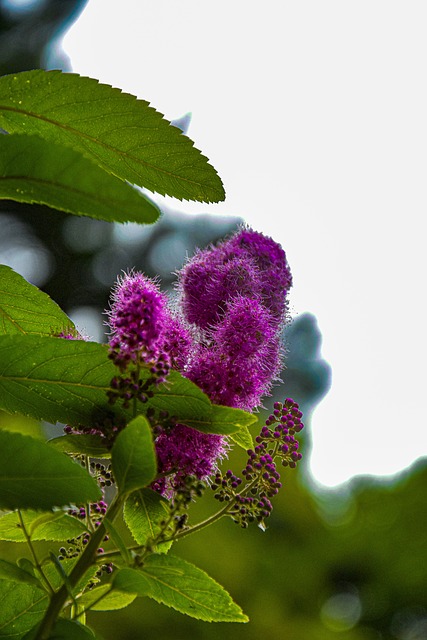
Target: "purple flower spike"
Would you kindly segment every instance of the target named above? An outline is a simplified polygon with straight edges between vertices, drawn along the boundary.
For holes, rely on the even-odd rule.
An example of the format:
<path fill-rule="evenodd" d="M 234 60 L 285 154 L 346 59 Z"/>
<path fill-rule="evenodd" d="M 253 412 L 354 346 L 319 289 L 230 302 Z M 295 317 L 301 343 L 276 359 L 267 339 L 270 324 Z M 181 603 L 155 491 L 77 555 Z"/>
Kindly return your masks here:
<path fill-rule="evenodd" d="M 249 228 L 244 228 L 225 243 L 223 248 L 232 256 L 250 256 L 259 270 L 261 281 L 261 293 L 263 301 L 276 319 L 280 322 L 286 310 L 286 295 L 292 285 L 292 275 L 287 261 L 285 252 L 278 243 L 266 236 Z"/>
<path fill-rule="evenodd" d="M 134 356 L 138 351 L 146 355 L 146 359 L 155 358 L 158 353 L 159 341 L 166 318 L 166 297 L 160 291 L 157 284 L 140 273 L 130 273 L 124 275 L 119 281 L 113 293 L 113 300 L 110 311 L 108 313 L 109 318 L 108 323 L 111 329 L 112 335 L 110 341 L 110 347 L 117 350 L 123 355 Z"/>
<path fill-rule="evenodd" d="M 225 456 L 227 449 L 226 440 L 221 436 L 213 434 L 206 434 L 181 424 L 176 424 L 169 434 L 165 432 L 159 435 L 156 440 L 156 450 L 159 472 L 163 474 L 170 474 L 170 476 L 161 478 L 152 485 L 154 489 L 167 496 L 173 494 L 174 489 L 178 487 L 185 476 L 194 475 L 200 480 L 204 480 L 217 470 L 217 462 Z"/>

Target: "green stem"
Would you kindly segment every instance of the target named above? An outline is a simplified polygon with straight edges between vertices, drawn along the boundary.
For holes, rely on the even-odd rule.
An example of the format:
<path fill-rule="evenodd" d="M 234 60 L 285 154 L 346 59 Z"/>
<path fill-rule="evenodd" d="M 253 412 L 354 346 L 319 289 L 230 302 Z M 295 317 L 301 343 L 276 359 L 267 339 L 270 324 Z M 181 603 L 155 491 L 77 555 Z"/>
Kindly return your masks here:
<path fill-rule="evenodd" d="M 54 590 L 45 574 L 44 573 L 42 567 L 39 562 L 34 548 L 29 534 L 28 533 L 20 510 L 18 510 L 18 515 L 23 532 L 25 537 L 36 567 L 44 582 L 48 590 L 52 594 L 54 594 Z"/>
<path fill-rule="evenodd" d="M 70 573 L 68 581 L 69 585 L 74 588 L 88 570 L 95 562 L 97 555 L 97 551 L 101 544 L 106 534 L 106 528 L 102 522 L 101 524 L 93 533 L 83 553 Z M 65 605 L 69 599 L 69 587 L 64 583 L 57 592 L 53 593 L 50 603 L 45 615 L 38 628 L 37 640 L 47 640 L 51 637 L 51 633 L 57 619 Z M 117 496 L 111 504 L 108 513 L 110 520 L 113 520 L 122 506 L 122 499 Z"/>

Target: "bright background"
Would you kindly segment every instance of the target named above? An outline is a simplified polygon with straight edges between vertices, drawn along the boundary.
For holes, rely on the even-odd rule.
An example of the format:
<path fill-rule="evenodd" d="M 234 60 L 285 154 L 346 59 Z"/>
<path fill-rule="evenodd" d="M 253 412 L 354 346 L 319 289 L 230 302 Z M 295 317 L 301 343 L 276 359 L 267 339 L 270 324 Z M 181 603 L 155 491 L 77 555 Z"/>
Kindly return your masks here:
<path fill-rule="evenodd" d="M 189 135 L 210 159 L 225 183 L 227 201 L 218 205 L 179 204 L 181 211 L 240 215 L 256 229 L 271 235 L 285 247 L 295 278 L 291 300 L 293 313 L 314 312 L 323 336 L 322 356 L 332 365 L 332 388 L 313 414 L 311 469 L 317 481 L 331 487 L 356 474 L 392 474 L 427 452 L 423 406 L 425 379 L 425 232 L 422 220 L 426 212 L 427 138 L 427 40 L 425 36 L 427 9 L 425 2 L 361 1 L 277 1 L 201 0 L 90 0 L 80 17 L 65 36 L 62 44 L 74 71 L 99 79 L 149 101 L 170 120 L 192 112 Z"/>

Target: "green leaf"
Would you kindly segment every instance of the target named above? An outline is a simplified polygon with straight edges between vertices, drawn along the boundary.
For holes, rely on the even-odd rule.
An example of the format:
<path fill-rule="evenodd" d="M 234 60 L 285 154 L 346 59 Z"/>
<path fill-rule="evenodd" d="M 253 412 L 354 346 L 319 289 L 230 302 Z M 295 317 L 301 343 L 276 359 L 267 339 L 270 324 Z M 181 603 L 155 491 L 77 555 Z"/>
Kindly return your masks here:
<path fill-rule="evenodd" d="M 60 618 L 56 622 L 54 627 L 49 637 L 53 640 L 95 640 L 95 636 L 91 629 L 77 621 Z M 23 640 L 37 640 L 37 633 L 39 628 L 39 624 L 24 636 Z"/>
<path fill-rule="evenodd" d="M 198 619 L 213 622 L 247 622 L 248 618 L 234 602 L 225 589 L 200 569 L 176 556 L 153 554 L 146 559 L 141 570 L 125 568 L 118 572 L 113 581 L 113 586 L 117 589 L 142 596 L 147 596 L 182 613 Z"/>
<path fill-rule="evenodd" d="M 56 71 L 36 70 L 0 77 L 0 126 L 10 133 L 33 133 L 53 142 L 72 147 L 93 160 L 105 170 L 123 179 L 156 192 L 178 198 L 208 202 L 216 202 L 225 198 L 221 181 L 213 168 L 187 137 L 147 103 L 93 79 Z"/>
<path fill-rule="evenodd" d="M 16 564 L 8 562 L 0 558 L 0 579 L 9 581 L 13 582 L 29 584 L 36 586 L 40 589 L 43 588 L 40 582 L 37 578 L 21 568 Z"/>
<path fill-rule="evenodd" d="M 111 584 L 105 584 L 84 593 L 78 600 L 79 605 L 83 606 L 85 610 L 89 609 L 92 611 L 107 611 L 123 609 L 133 602 L 137 595 L 122 592 L 112 589 Z"/>
<path fill-rule="evenodd" d="M 105 515 L 102 521 L 112 541 L 115 545 L 119 551 L 125 563 L 128 565 L 132 563 L 132 558 L 130 553 L 124 541 L 119 532 L 110 519 Z"/>
<path fill-rule="evenodd" d="M 0 136 L 0 199 L 9 199 L 22 202 L 43 204 L 72 214 L 83 215 L 107 221 L 149 223 L 155 222 L 160 214 L 159 208 L 138 190 L 102 169 L 94 162 L 73 149 L 35 135 L 13 134 Z"/>
<path fill-rule="evenodd" d="M 230 439 L 243 449 L 246 450 L 253 448 L 253 440 L 251 434 L 246 426 L 242 426 L 240 430 L 235 433 L 230 435 Z"/>
<path fill-rule="evenodd" d="M 74 462 L 64 454 L 56 451 L 44 442 L 16 433 L 5 431 L 0 431 L 0 507 L 7 509 L 31 508 L 44 510 L 72 503 L 80 503 L 98 500 L 101 496 L 101 492 L 94 479 L 78 464 Z"/>
<path fill-rule="evenodd" d="M 149 489 L 145 488 L 131 494 L 126 501 L 124 508 L 124 519 L 136 542 L 141 545 L 145 544 L 149 538 L 153 538 L 159 533 L 160 529 L 159 523 L 164 519 L 168 512 L 167 501 L 162 498 L 158 493 Z"/>
<path fill-rule="evenodd" d="M 31 540 L 36 541 L 48 540 L 55 541 L 62 541 L 76 537 L 80 535 L 87 530 L 87 527 L 79 520 L 60 511 L 56 511 L 43 514 L 43 522 L 40 521 L 40 512 L 32 510 L 23 510 L 21 513 L 27 531 L 31 531 Z M 26 538 L 22 529 L 19 517 L 17 512 L 10 512 L 0 517 L 0 540 L 19 542 L 25 542 Z"/>
<path fill-rule="evenodd" d="M 48 598 L 45 592 L 34 586 L 25 584 L 14 584 L 12 589 L 9 581 L 0 580 L 0 637 L 4 640 L 17 640 L 23 637 L 23 635 L 41 620 L 48 605 Z"/>
<path fill-rule="evenodd" d="M 48 295 L 29 283 L 21 276 L 5 265 L 0 265 L 0 335 L 7 334 L 22 334 L 51 335 L 69 331 L 75 328 L 72 322 L 54 301 Z M 8 137 L 3 135 L 0 140 Z"/>
<path fill-rule="evenodd" d="M 56 450 L 76 454 L 85 454 L 91 457 L 100 458 L 107 458 L 111 457 L 111 451 L 106 448 L 106 440 L 100 436 L 87 434 L 73 434 L 59 437 L 48 440 L 48 444 L 54 447 Z"/>
<path fill-rule="evenodd" d="M 110 381 L 117 372 L 116 366 L 107 358 L 108 348 L 104 345 L 77 340 L 73 341 L 56 338 L 14 335 L 10 336 L 0 336 L 0 408 L 12 413 L 19 413 L 47 421 L 89 426 L 107 417 L 121 416 L 129 420 L 131 412 L 124 414 L 120 407 L 108 405 L 106 394 L 110 387 Z M 257 417 L 242 410 L 214 405 L 198 386 L 175 371 L 171 371 L 165 384 L 156 389 L 154 396 L 144 405 L 138 405 L 138 411 L 145 412 L 148 407 L 166 411 L 178 417 L 180 422 L 204 432 L 228 435 L 257 421 Z M 141 377 L 145 379 L 151 375 L 148 367 L 141 370 Z"/>
<path fill-rule="evenodd" d="M 138 416 L 117 436 L 112 451 L 112 469 L 119 491 L 123 494 L 129 493 L 133 491 L 147 486 L 154 480 L 157 470 L 157 465 L 152 435 L 151 427 L 145 416 Z"/>

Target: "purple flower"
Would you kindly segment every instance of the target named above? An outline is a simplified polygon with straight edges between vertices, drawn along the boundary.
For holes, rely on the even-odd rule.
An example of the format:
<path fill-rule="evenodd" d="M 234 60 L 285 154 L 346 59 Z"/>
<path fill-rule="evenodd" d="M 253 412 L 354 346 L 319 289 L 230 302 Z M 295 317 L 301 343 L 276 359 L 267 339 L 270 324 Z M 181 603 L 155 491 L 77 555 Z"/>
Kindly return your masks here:
<path fill-rule="evenodd" d="M 179 487 L 183 479 L 187 476 L 196 476 L 199 480 L 204 480 L 217 470 L 217 462 L 226 455 L 227 447 L 226 440 L 221 436 L 213 434 L 206 434 L 181 424 L 176 424 L 169 433 L 165 431 L 156 438 L 156 449 L 159 473 L 167 475 L 158 479 L 151 487 L 164 495 L 171 496 L 175 489 Z"/>
<path fill-rule="evenodd" d="M 161 293 L 157 284 L 142 274 L 132 272 L 120 278 L 113 292 L 111 308 L 108 312 L 108 323 L 111 329 L 110 347 L 125 357 L 135 358 L 137 353 L 146 361 L 155 360 L 161 350 L 161 336 L 167 316 L 166 297 Z"/>

